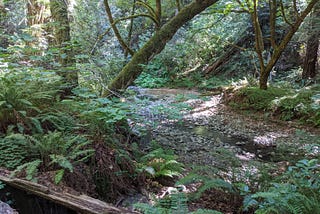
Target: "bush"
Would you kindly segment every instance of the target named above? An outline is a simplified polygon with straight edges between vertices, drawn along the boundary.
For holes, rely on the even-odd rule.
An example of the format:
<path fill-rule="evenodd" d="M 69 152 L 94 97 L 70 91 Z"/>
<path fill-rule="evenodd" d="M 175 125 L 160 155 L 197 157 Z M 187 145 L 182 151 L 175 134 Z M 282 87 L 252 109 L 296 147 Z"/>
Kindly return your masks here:
<path fill-rule="evenodd" d="M 320 174 L 318 160 L 314 159 L 310 160 L 301 160 L 297 162 L 295 166 L 289 167 L 286 173 L 274 180 L 266 191 L 257 192 L 251 195 L 247 195 L 244 201 L 244 205 L 245 211 L 253 207 L 256 209 L 256 213 L 301 213 L 305 214 L 314 213 L 320 213 L 320 197 L 319 193 L 320 189 Z"/>
<path fill-rule="evenodd" d="M 266 111 L 270 109 L 271 102 L 277 97 L 281 97 L 288 94 L 288 91 L 284 89 L 269 87 L 268 90 L 262 90 L 256 87 L 244 87 L 235 93 L 233 101 L 230 102 L 230 105 L 236 108 L 244 110 Z"/>

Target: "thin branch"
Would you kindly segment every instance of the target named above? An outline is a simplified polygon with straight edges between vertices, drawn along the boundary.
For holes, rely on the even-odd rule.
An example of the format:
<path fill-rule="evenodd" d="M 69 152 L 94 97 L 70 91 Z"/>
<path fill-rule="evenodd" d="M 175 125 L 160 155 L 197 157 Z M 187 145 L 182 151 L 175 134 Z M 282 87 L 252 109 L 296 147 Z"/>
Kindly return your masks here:
<path fill-rule="evenodd" d="M 282 16 L 284 20 L 287 24 L 293 28 L 294 27 L 292 23 L 288 20 L 286 16 L 285 11 L 282 0 L 280 0 L 280 5 Z"/>
<path fill-rule="evenodd" d="M 155 17 L 151 16 L 150 14 L 146 14 L 142 13 L 143 14 L 137 14 L 126 17 L 120 18 L 113 22 L 112 24 L 114 25 L 121 21 L 127 20 L 129 19 L 141 17 L 145 17 L 150 18 L 156 25 L 157 23 L 157 19 L 156 21 Z"/>
<path fill-rule="evenodd" d="M 104 0 L 105 9 L 110 23 L 113 30 L 119 42 L 123 49 L 129 53 L 132 57 L 134 55 L 134 51 L 130 49 L 123 39 L 114 21 L 109 4 L 108 0 Z"/>
<path fill-rule="evenodd" d="M 158 30 L 161 26 L 161 19 L 162 11 L 161 4 L 161 0 L 156 0 L 156 4 L 155 17 L 157 21 L 158 25 L 156 25 L 156 27 Z"/>
<path fill-rule="evenodd" d="M 151 15 L 155 17 L 156 16 L 156 12 L 155 12 L 154 8 L 153 8 L 148 4 L 144 2 L 138 0 L 136 3 L 136 4 L 146 8 L 150 14 Z"/>
<path fill-rule="evenodd" d="M 255 42 L 256 53 L 257 53 L 260 65 L 261 71 L 262 73 L 265 68 L 265 65 L 263 59 L 262 53 L 264 49 L 263 39 L 262 32 L 259 22 L 258 11 L 258 3 L 257 1 L 259 0 L 253 0 L 253 13 L 251 13 L 252 20 L 254 24 Z"/>
<path fill-rule="evenodd" d="M 178 12 L 182 9 L 181 8 L 180 0 L 176 0 L 176 4 Z"/>
<path fill-rule="evenodd" d="M 131 42 L 133 29 L 134 23 L 134 18 L 131 18 L 130 23 L 128 34 L 127 39 L 127 43 L 129 47 L 131 46 Z M 136 0 L 134 0 L 132 6 L 131 16 L 133 16 L 135 14 L 136 8 Z M 125 57 L 126 59 L 128 55 L 128 51 L 125 51 Z"/>
<path fill-rule="evenodd" d="M 104 36 L 108 34 L 108 33 L 111 29 L 111 27 L 107 29 L 106 29 L 104 33 L 98 36 L 98 38 L 97 38 L 93 47 L 91 51 L 90 50 L 90 55 L 93 55 L 95 51 L 95 49 L 99 41 L 103 39 Z"/>
<path fill-rule="evenodd" d="M 157 16 L 159 16 L 156 14 L 160 12 L 160 17 L 161 15 L 161 8 L 160 6 L 160 10 L 159 12 L 154 10 L 150 5 L 146 3 L 141 1 L 137 1 L 136 4 L 146 8 L 148 10 L 149 14 L 147 17 L 148 17 L 153 20 L 153 21 L 158 28 L 160 25 L 160 21 L 159 21 Z"/>
<path fill-rule="evenodd" d="M 276 25 L 276 20 L 277 4 L 277 0 L 269 0 L 270 12 L 270 38 L 271 46 L 275 49 L 277 45 L 276 42 L 276 31 L 275 33 Z"/>
<path fill-rule="evenodd" d="M 249 14 L 250 13 L 249 10 L 244 9 L 238 10 L 240 9 L 236 10 L 230 10 L 230 12 L 237 13 L 241 14 L 239 13 L 245 13 Z"/>
<path fill-rule="evenodd" d="M 293 6 L 294 12 L 296 16 L 296 18 L 300 19 L 298 18 L 300 18 L 299 13 L 297 8 L 297 4 L 296 0 L 293 0 Z"/>

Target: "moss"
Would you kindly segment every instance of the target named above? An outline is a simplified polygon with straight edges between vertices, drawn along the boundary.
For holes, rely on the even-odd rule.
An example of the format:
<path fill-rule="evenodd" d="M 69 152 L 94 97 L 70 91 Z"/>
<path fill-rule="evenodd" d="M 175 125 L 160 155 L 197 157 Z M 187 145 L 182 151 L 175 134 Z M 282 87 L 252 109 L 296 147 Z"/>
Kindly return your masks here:
<path fill-rule="evenodd" d="M 265 111 L 269 109 L 270 109 L 272 101 L 278 98 L 286 95 L 289 94 L 289 91 L 285 89 L 273 87 L 271 87 L 267 90 L 262 90 L 256 87 L 248 87 L 240 89 L 237 93 L 236 91 L 233 101 L 229 104 L 239 109 L 261 111 L 261 110 Z"/>
<path fill-rule="evenodd" d="M 260 111 L 264 111 L 271 115 L 271 114 L 275 117 L 285 121 L 292 120 L 300 120 L 301 123 L 306 124 L 311 124 L 315 126 L 320 126 L 320 120 L 319 105 L 315 99 L 319 94 L 319 90 L 311 89 L 306 89 L 298 91 L 293 91 L 293 90 L 274 87 L 271 87 L 267 90 L 262 90 L 256 87 L 247 87 L 241 89 L 235 93 L 229 105 L 237 109 L 245 111 L 254 111 L 256 112 Z"/>

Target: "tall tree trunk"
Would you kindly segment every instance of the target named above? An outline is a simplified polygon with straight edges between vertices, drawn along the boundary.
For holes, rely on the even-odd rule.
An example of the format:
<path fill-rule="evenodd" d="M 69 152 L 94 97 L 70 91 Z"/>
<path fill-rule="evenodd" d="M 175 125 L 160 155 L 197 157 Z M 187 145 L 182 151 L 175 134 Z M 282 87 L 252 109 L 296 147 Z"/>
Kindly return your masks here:
<path fill-rule="evenodd" d="M 40 24 L 44 23 L 45 18 L 44 14 L 45 10 L 46 9 L 45 4 L 40 1 L 36 0 L 28 0 L 27 3 L 27 22 L 28 26 L 37 25 L 35 24 Z"/>
<path fill-rule="evenodd" d="M 52 17 L 55 22 L 55 36 L 56 44 L 60 51 L 59 61 L 64 71 L 58 73 L 63 79 L 66 84 L 66 88 L 64 90 L 64 95 L 70 95 L 72 89 L 78 85 L 78 77 L 76 69 L 73 67 L 75 63 L 73 51 L 70 44 L 71 40 L 70 32 L 70 28 L 68 16 L 68 6 L 64 0 L 50 0 L 50 9 Z"/>
<path fill-rule="evenodd" d="M 314 8 L 312 13 L 311 16 L 310 30 L 311 34 L 307 42 L 306 55 L 304 61 L 302 77 L 304 80 L 310 78 L 314 78 L 316 75 L 316 68 L 317 60 L 318 56 L 317 55 L 319 46 L 320 32 L 320 26 L 316 26 L 320 21 L 320 3 L 318 3 Z"/>
<path fill-rule="evenodd" d="M 6 35 L 8 32 L 8 18 L 7 16 L 8 14 L 6 6 L 6 2 L 1 2 L 0 0 L 0 47 L 5 49 L 6 48 L 7 48 L 9 44 L 8 45 L 8 40 L 6 36 Z M 0 51 L 1 53 L 1 49 Z"/>
<path fill-rule="evenodd" d="M 152 58 L 163 50 L 168 41 L 172 38 L 179 28 L 180 28 L 187 22 L 207 8 L 217 2 L 219 0 L 196 0 L 191 3 L 185 7 L 175 16 L 167 23 L 161 27 L 147 43 L 137 52 L 133 56 L 131 60 L 122 70 L 111 82 L 108 86 L 108 91 L 105 92 L 104 95 L 108 95 L 114 90 L 126 89 L 130 85 L 132 84 L 135 79 L 139 76 L 142 71 L 142 64 L 148 63 Z"/>
<path fill-rule="evenodd" d="M 45 34 L 46 34 L 42 24 L 46 22 L 48 17 L 47 17 L 45 12 L 47 9 L 47 5 L 43 2 L 36 0 L 28 0 L 26 5 L 27 9 L 27 17 L 26 17 L 30 35 L 32 35 L 33 39 L 32 41 L 27 42 L 27 45 L 33 48 L 34 49 L 28 49 L 30 50 L 26 53 L 29 55 L 41 55 L 45 50 L 45 48 L 41 48 L 41 40 L 45 38 Z"/>
<path fill-rule="evenodd" d="M 300 14 L 293 24 L 290 25 L 290 28 L 280 43 L 280 44 L 275 47 L 270 60 L 267 63 L 265 67 L 259 68 L 261 69 L 260 74 L 259 85 L 260 89 L 266 90 L 268 86 L 267 87 L 268 78 L 272 69 L 280 57 L 285 48 L 292 38 L 293 36 L 299 28 L 305 18 L 311 11 L 315 5 L 320 0 L 313 0 L 308 3 L 308 4 L 306 8 Z"/>

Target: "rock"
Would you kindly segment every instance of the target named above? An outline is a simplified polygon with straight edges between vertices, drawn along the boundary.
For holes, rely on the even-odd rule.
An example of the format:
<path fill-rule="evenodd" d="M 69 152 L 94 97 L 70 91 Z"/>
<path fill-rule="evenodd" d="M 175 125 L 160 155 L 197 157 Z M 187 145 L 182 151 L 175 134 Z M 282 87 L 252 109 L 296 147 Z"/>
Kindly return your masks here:
<path fill-rule="evenodd" d="M 247 144 L 244 142 L 236 142 L 237 147 L 238 146 L 241 146 Z"/>
<path fill-rule="evenodd" d="M 3 214 L 18 214 L 18 212 L 12 208 L 7 204 L 1 201 L 0 202 L 0 213 Z"/>

